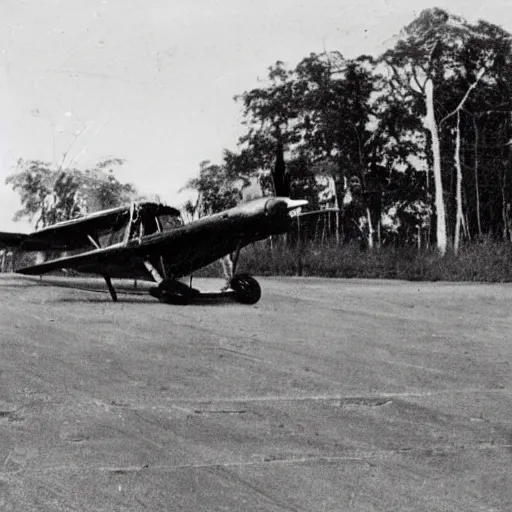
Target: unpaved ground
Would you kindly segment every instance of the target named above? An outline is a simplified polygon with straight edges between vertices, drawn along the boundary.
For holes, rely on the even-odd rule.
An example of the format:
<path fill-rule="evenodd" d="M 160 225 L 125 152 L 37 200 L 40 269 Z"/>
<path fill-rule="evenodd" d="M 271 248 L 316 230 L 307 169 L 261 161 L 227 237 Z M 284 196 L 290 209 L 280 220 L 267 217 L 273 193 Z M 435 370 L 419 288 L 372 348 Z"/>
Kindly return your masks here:
<path fill-rule="evenodd" d="M 120 295 L 120 303 L 111 303 L 106 293 L 39 285 L 35 279 L 0 276 L 0 511 L 330 511 L 512 511 L 512 286 L 307 279 L 262 279 L 264 297 L 257 306 L 234 305 L 167 306 L 143 295 Z M 84 288 L 96 282 L 75 281 Z"/>

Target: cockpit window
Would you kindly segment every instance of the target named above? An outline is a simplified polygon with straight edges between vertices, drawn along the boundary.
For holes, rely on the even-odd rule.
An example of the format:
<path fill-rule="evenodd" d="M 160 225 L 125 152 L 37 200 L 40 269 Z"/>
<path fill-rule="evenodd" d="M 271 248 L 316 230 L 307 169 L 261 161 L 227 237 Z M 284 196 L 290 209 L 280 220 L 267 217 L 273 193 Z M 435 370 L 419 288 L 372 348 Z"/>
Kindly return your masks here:
<path fill-rule="evenodd" d="M 163 232 L 169 231 L 182 226 L 183 222 L 181 216 L 177 215 L 160 215 L 158 217 L 161 228 Z"/>

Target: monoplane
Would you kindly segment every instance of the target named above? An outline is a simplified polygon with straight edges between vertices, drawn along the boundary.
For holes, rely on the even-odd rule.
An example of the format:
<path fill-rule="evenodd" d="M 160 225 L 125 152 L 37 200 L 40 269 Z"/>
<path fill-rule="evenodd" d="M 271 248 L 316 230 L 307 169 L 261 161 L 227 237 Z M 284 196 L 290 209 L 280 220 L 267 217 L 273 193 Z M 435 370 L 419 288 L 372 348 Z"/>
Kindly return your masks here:
<path fill-rule="evenodd" d="M 232 297 L 240 303 L 253 304 L 260 300 L 261 290 L 258 282 L 250 275 L 236 273 L 240 250 L 247 245 L 288 231 L 294 211 L 308 203 L 304 200 L 293 200 L 286 197 L 263 197 L 206 217 L 185 223 L 178 209 L 154 202 L 133 202 L 130 206 L 113 208 L 55 224 L 28 234 L 16 233 L 0 233 L 0 247 L 10 247 L 19 255 L 25 255 L 14 259 L 21 261 L 14 271 L 28 275 L 42 275 L 55 270 L 70 269 L 83 273 L 103 276 L 113 301 L 117 301 L 117 294 L 112 282 L 112 278 L 127 278 L 153 281 L 156 285 L 150 289 L 150 294 L 163 302 L 178 304 L 190 303 L 197 298 L 214 295 Z M 179 279 L 226 256 L 231 257 L 226 286 L 216 294 L 203 293 Z M 27 264 L 27 254 L 37 255 L 36 260 Z"/>

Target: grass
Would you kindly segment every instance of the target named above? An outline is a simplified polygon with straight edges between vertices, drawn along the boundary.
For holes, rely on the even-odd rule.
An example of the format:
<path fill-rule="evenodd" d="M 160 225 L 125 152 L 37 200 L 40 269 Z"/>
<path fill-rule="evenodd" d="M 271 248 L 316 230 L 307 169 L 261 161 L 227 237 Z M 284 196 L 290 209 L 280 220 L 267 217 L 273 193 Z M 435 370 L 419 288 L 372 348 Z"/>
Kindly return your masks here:
<path fill-rule="evenodd" d="M 363 250 L 355 243 L 339 245 L 332 243 L 322 245 L 306 244 L 300 252 L 296 247 L 287 246 L 282 239 L 275 241 L 272 245 L 267 241 L 248 246 L 241 253 L 238 271 L 259 275 L 279 275 L 290 276 L 295 275 L 352 278 L 378 278 L 423 281 L 469 281 L 492 282 L 512 282 L 512 244 L 506 242 L 487 239 L 482 241 L 469 243 L 462 246 L 457 255 L 450 249 L 443 257 L 434 249 L 419 250 L 414 247 L 383 247 L 370 250 Z M 215 263 L 201 271 L 198 275 L 221 277 L 222 273 L 221 264 Z"/>
<path fill-rule="evenodd" d="M 467 281 L 490 282 L 512 282 L 512 243 L 487 239 L 462 245 L 457 255 L 450 249 L 443 257 L 434 249 L 419 250 L 411 246 L 396 247 L 386 246 L 379 248 L 362 250 L 357 243 L 351 243 L 338 245 L 333 242 L 322 244 L 306 243 L 299 252 L 297 245 L 286 245 L 284 238 L 275 238 L 272 243 L 268 240 L 253 244 L 243 249 L 240 256 L 238 271 L 263 276 L 292 276 L 296 275 L 347 278 L 397 279 L 419 281 Z M 223 277 L 222 266 L 218 261 L 194 273 L 199 277 Z"/>

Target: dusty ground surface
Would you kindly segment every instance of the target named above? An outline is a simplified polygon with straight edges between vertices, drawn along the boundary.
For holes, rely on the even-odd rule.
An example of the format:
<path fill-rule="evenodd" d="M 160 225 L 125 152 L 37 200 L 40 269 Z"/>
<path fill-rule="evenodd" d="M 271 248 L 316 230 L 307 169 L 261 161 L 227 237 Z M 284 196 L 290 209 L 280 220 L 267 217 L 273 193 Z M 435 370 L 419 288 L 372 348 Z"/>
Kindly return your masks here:
<path fill-rule="evenodd" d="M 512 285 L 437 284 L 319 279 L 262 279 L 264 297 L 257 306 L 223 305 L 168 306 L 142 295 L 120 295 L 120 303 L 111 303 L 108 294 L 39 284 L 35 281 L 10 275 L 0 277 L 0 501 L 1 511 L 346 511 L 512 511 Z M 94 281 L 76 281 L 85 289 Z"/>

